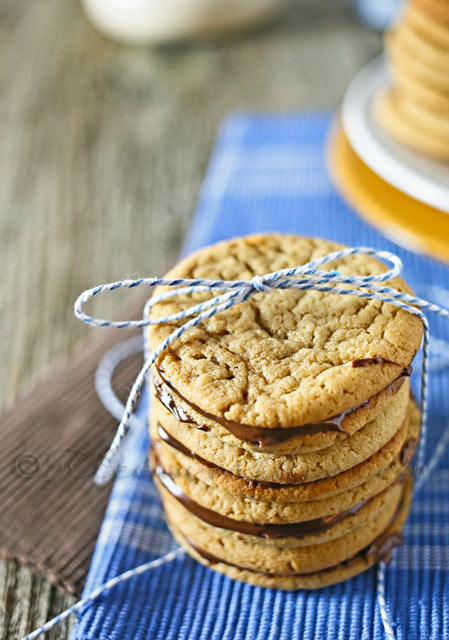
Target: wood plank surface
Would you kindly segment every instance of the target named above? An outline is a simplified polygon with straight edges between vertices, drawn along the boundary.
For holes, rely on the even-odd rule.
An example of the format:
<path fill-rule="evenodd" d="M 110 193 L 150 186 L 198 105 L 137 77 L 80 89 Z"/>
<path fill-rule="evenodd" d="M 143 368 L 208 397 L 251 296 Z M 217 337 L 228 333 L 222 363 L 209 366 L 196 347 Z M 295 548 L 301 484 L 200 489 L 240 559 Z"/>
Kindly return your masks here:
<path fill-rule="evenodd" d="M 292 110 L 336 107 L 356 70 L 381 50 L 380 37 L 362 27 L 354 18 L 349 0 L 295 0 L 272 27 L 253 34 L 216 43 L 153 48 L 126 48 L 103 37 L 87 22 L 76 0 L 0 0 L 0 255 L 2 276 L 0 302 L 2 327 L 0 385 L 2 407 L 8 407 L 50 374 L 57 360 L 69 358 L 73 347 L 87 336 L 90 330 L 74 319 L 71 305 L 80 291 L 96 283 L 138 275 L 161 274 L 179 250 L 193 212 L 216 131 L 222 118 L 234 110 Z M 0 639 L 15 640 L 73 602 L 73 597 L 50 585 L 46 579 L 12 561 L 0 561 Z M 101 313 L 112 315 L 125 300 L 119 296 L 95 307 Z M 54 639 L 67 638 L 68 628 L 65 624 L 47 636 Z"/>

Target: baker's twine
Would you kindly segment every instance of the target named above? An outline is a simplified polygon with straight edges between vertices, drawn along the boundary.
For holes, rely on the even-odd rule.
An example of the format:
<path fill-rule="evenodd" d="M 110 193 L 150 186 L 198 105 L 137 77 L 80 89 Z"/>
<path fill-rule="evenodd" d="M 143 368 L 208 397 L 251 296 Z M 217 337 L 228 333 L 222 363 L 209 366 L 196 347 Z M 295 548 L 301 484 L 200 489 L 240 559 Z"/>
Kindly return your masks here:
<path fill-rule="evenodd" d="M 250 280 L 227 281 L 217 280 L 173 278 L 143 278 L 103 284 L 83 292 L 76 301 L 74 307 L 75 315 L 85 323 L 95 327 L 134 328 L 174 323 L 187 318 L 192 318 L 174 330 L 152 353 L 145 353 L 145 362 L 136 379 L 127 400 L 120 424 L 110 447 L 98 469 L 94 479 L 97 484 L 103 485 L 112 477 L 118 464 L 118 456 L 123 439 L 128 431 L 135 407 L 147 375 L 160 354 L 187 331 L 211 317 L 247 300 L 256 293 L 268 294 L 277 289 L 313 290 L 374 300 L 391 304 L 421 318 L 424 330 L 421 387 L 422 428 L 415 469 L 417 490 L 437 466 L 449 441 L 449 424 L 445 430 L 429 461 L 425 463 L 427 424 L 428 418 L 429 322 L 421 309 L 425 309 L 449 319 L 449 311 L 439 305 L 381 284 L 401 275 L 403 268 L 401 259 L 391 252 L 365 247 L 353 247 L 334 252 L 300 266 L 255 276 Z M 173 287 L 174 289 L 150 298 L 145 306 L 144 316 L 142 320 L 116 322 L 95 318 L 84 313 L 83 306 L 92 298 L 106 292 L 139 287 L 153 288 L 158 286 Z M 71 607 L 28 635 L 22 640 L 33 640 L 53 628 L 74 613 L 79 613 L 95 600 L 121 583 L 181 557 L 186 552 L 180 547 L 166 555 L 125 572 L 101 585 Z M 334 269 L 328 271 L 318 268 L 327 263 L 355 255 L 367 255 L 389 263 L 392 267 L 380 274 L 367 276 L 344 275 Z M 150 319 L 150 309 L 158 303 L 177 296 L 216 290 L 226 292 L 176 313 L 157 319 Z M 377 599 L 387 640 L 396 640 L 389 617 L 385 599 L 385 563 L 380 562 L 377 576 Z M 108 364 L 110 376 L 115 367 Z M 136 346 L 134 342 L 130 351 L 135 352 Z M 110 384 L 106 393 L 113 393 Z M 114 356 L 116 364 L 122 359 Z"/>

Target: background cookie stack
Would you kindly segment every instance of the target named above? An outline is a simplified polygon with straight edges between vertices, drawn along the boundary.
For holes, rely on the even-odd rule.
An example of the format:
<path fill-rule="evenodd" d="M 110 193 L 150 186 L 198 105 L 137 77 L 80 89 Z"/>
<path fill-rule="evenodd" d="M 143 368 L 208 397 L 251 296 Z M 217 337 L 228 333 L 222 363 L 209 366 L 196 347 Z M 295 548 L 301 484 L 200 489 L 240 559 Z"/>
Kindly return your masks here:
<path fill-rule="evenodd" d="M 379 118 L 381 123 L 394 138 L 416 150 L 449 161 L 449 0 L 411 0 L 407 5 L 397 24 L 386 36 L 386 49 L 394 85 L 381 99 L 379 105 Z"/>
<path fill-rule="evenodd" d="M 398 538 L 408 510 L 411 490 L 408 466 L 419 432 L 419 413 L 409 394 L 410 364 L 419 347 L 422 334 L 421 320 L 405 311 L 377 301 L 313 291 L 279 290 L 256 294 L 247 301 L 217 315 L 188 332 L 162 354 L 154 367 L 150 419 L 152 440 L 151 465 L 172 532 L 189 553 L 204 564 L 230 576 L 257 585 L 288 589 L 321 587 L 355 575 L 381 559 L 387 559 Z M 231 240 L 205 249 L 182 261 L 169 276 L 217 279 L 242 279 L 301 264 L 340 248 L 334 243 L 288 235 L 270 234 Z M 356 256 L 326 265 L 347 274 L 369 275 L 385 271 L 385 266 L 367 256 Z M 153 309 L 153 317 L 166 316 L 211 296 L 199 293 L 167 300 Z M 150 348 L 156 348 L 175 327 L 163 325 L 149 328 Z M 410 291 L 401 279 L 390 284 L 401 291 Z"/>

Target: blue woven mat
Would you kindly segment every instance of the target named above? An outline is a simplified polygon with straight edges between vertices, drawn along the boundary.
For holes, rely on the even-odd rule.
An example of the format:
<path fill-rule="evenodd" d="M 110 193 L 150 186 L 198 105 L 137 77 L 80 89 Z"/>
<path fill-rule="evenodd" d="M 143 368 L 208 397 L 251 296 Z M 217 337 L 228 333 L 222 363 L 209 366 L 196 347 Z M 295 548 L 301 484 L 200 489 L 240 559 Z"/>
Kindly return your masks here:
<path fill-rule="evenodd" d="M 333 188 L 324 165 L 324 144 L 330 123 L 329 115 L 304 114 L 280 116 L 235 115 L 224 124 L 213 155 L 194 222 L 185 247 L 185 253 L 227 237 L 261 231 L 282 231 L 321 236 L 350 245 L 365 245 L 392 250 L 404 260 L 405 276 L 417 293 L 449 307 L 449 269 L 432 260 L 417 256 L 392 243 L 359 219 Z M 203 567 L 184 555 L 170 563 L 116 587 L 83 612 L 72 636 L 78 640 L 241 640 L 368 640 L 385 638 L 376 600 L 376 573 L 374 569 L 345 583 L 313 592 L 284 592 L 254 587 L 236 582 Z M 406 528 L 404 545 L 395 551 L 393 563 L 387 568 L 386 583 L 387 608 L 398 640 L 449 640 L 449 466 L 447 457 L 417 496 Z M 177 547 L 165 524 L 157 493 L 146 468 L 148 442 L 145 427 L 133 431 L 127 443 L 122 471 L 115 483 L 85 588 L 85 595 L 105 580 Z M 431 317 L 432 342 L 431 403 L 428 450 L 429 454 L 449 417 L 449 345 L 444 339 L 449 329 L 440 318 Z M 419 365 L 412 381 L 417 389 Z M 145 398 L 139 414 L 145 416 Z"/>

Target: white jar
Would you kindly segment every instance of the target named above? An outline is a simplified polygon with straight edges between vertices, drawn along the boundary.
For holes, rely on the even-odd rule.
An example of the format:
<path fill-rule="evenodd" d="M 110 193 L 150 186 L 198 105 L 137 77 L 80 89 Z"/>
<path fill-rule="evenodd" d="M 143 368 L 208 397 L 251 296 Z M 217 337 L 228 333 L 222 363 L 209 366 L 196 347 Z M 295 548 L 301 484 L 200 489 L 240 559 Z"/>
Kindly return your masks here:
<path fill-rule="evenodd" d="M 236 29 L 242 29 L 254 23 L 260 22 L 271 15 L 282 0 L 81 0 L 87 15 L 97 28 L 109 36 L 124 42 L 142 44 L 152 42 L 159 43 L 213 35 Z"/>

